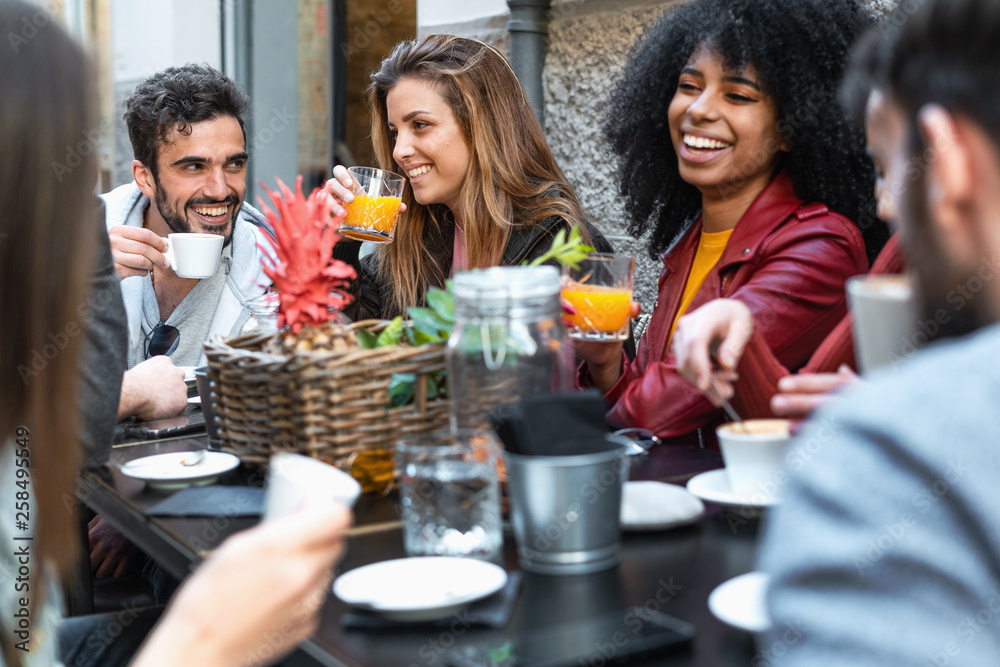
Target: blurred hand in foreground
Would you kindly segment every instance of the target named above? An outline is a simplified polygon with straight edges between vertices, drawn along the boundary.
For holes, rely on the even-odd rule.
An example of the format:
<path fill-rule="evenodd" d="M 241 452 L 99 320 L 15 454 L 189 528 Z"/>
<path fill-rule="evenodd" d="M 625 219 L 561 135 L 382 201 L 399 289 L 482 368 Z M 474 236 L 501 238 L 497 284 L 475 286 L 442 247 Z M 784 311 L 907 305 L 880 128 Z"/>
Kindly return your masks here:
<path fill-rule="evenodd" d="M 333 567 L 343 552 L 344 534 L 351 521 L 351 510 L 337 503 L 330 506 L 308 506 L 290 515 L 266 522 L 231 537 L 210 555 L 179 591 L 133 663 L 134 667 L 186 664 L 197 665 L 255 665 L 276 662 L 314 632 L 318 624 L 318 613 L 329 591 Z"/>

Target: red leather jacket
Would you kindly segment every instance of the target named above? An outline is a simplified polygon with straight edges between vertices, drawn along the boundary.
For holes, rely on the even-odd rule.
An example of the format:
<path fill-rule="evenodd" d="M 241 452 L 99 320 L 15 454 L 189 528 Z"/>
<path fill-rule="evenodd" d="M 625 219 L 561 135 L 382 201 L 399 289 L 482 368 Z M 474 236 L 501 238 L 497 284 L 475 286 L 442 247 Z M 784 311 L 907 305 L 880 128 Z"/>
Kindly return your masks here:
<path fill-rule="evenodd" d="M 730 402 L 742 418 L 774 418 L 769 402 L 777 392 L 778 379 L 789 374 L 789 370 L 783 366 L 755 331 L 744 350 L 737 369 L 740 379 L 734 385 L 735 393 Z M 843 363 L 857 371 L 852 332 L 852 318 L 849 313 L 836 326 L 798 373 L 834 373 Z M 885 245 L 868 272 L 872 275 L 885 274 L 901 274 L 906 272 L 906 260 L 901 247 L 900 234 L 894 234 Z"/>
<path fill-rule="evenodd" d="M 845 280 L 868 270 L 864 242 L 855 224 L 818 203 L 806 204 L 795 195 L 790 177 L 782 172 L 769 184 L 740 219 L 720 259 L 699 290 L 688 310 L 692 311 L 712 299 L 724 297 L 741 300 L 752 311 L 757 331 L 783 365 L 792 370 L 802 367 L 846 312 Z M 659 279 L 658 301 L 632 363 L 626 361 L 621 378 L 605 396 L 611 406 L 607 420 L 617 427 L 634 426 L 648 428 L 664 439 L 683 437 L 693 443 L 696 431 L 723 422 L 723 413 L 677 373 L 674 355 L 665 349 L 667 337 L 677 313 L 700 237 L 701 225 L 697 220 L 662 257 L 664 266 Z M 589 385 L 589 374 L 584 365 L 580 377 L 581 385 Z M 714 443 L 714 433 L 708 432 L 704 441 Z"/>

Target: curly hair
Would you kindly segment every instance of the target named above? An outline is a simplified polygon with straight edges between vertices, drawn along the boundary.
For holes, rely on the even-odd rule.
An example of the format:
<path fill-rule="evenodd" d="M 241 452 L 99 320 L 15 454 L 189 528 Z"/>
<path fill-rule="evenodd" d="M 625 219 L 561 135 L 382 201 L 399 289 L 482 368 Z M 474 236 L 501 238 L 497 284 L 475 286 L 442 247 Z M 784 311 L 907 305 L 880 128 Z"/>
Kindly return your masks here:
<path fill-rule="evenodd" d="M 701 207 L 701 193 L 681 178 L 665 112 L 676 90 L 681 70 L 700 46 L 707 45 L 720 54 L 727 69 L 755 68 L 763 91 L 775 101 L 778 129 L 788 148 L 781 162 L 791 179 L 797 196 L 805 201 L 818 201 L 855 222 L 864 236 L 870 262 L 887 239 L 888 229 L 877 219 L 873 167 L 865 152 L 864 128 L 846 117 L 836 97 L 851 45 L 874 21 L 867 9 L 853 0 L 695 0 L 663 15 L 631 50 L 621 79 L 614 86 L 603 122 L 604 135 L 618 163 L 620 190 L 629 219 L 628 231 L 637 238 L 651 230 L 648 246 L 652 258 L 667 248 Z"/>
<path fill-rule="evenodd" d="M 232 116 L 238 120 L 246 140 L 245 116 L 250 108 L 250 100 L 234 81 L 207 65 L 188 64 L 181 67 L 170 67 L 151 76 L 139 85 L 131 97 L 126 100 L 124 118 L 126 122 L 135 158 L 150 170 L 155 178 L 157 173 L 158 144 L 165 142 L 170 131 L 175 129 L 182 134 L 191 134 L 191 124 L 211 120 L 221 116 Z"/>

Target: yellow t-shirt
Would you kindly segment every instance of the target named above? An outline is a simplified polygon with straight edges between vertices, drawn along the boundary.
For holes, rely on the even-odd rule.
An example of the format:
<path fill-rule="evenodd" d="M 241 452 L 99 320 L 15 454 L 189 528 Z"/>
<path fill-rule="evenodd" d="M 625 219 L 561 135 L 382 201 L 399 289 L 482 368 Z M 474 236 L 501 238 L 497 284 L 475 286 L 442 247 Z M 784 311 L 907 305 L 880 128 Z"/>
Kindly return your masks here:
<path fill-rule="evenodd" d="M 702 231 L 693 264 L 686 283 L 679 309 L 671 328 L 667 343 L 668 348 L 680 318 L 684 315 L 704 281 L 721 257 L 724 251 L 733 230 L 728 230 L 722 232 L 710 233 Z"/>

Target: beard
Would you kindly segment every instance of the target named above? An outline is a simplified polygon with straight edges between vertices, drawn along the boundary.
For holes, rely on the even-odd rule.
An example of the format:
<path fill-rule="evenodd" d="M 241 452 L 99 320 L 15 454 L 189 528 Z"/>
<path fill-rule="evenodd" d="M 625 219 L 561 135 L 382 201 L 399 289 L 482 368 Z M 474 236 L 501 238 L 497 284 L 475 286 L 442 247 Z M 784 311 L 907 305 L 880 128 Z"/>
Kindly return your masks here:
<path fill-rule="evenodd" d="M 983 278 L 982 269 L 986 266 L 987 258 L 971 266 L 963 266 L 941 250 L 944 246 L 937 233 L 927 201 L 925 176 L 921 174 L 903 194 L 900 201 L 902 217 L 906 223 L 903 227 L 904 239 L 913 277 L 919 322 L 938 324 L 928 336 L 931 342 L 949 338 L 962 337 L 996 321 L 989 303 L 989 290 L 986 283 L 993 275 Z"/>
<path fill-rule="evenodd" d="M 232 205 L 229 217 L 224 226 L 218 227 L 203 226 L 198 223 L 197 228 L 183 215 L 175 209 L 169 207 L 169 196 L 157 182 L 155 202 L 157 209 L 172 233 L 199 233 L 224 235 L 224 247 L 229 246 L 232 241 L 237 217 L 241 208 L 242 203 L 234 194 L 222 200 L 211 200 L 199 197 L 188 200 L 185 205 L 185 211 L 192 206 Z"/>

